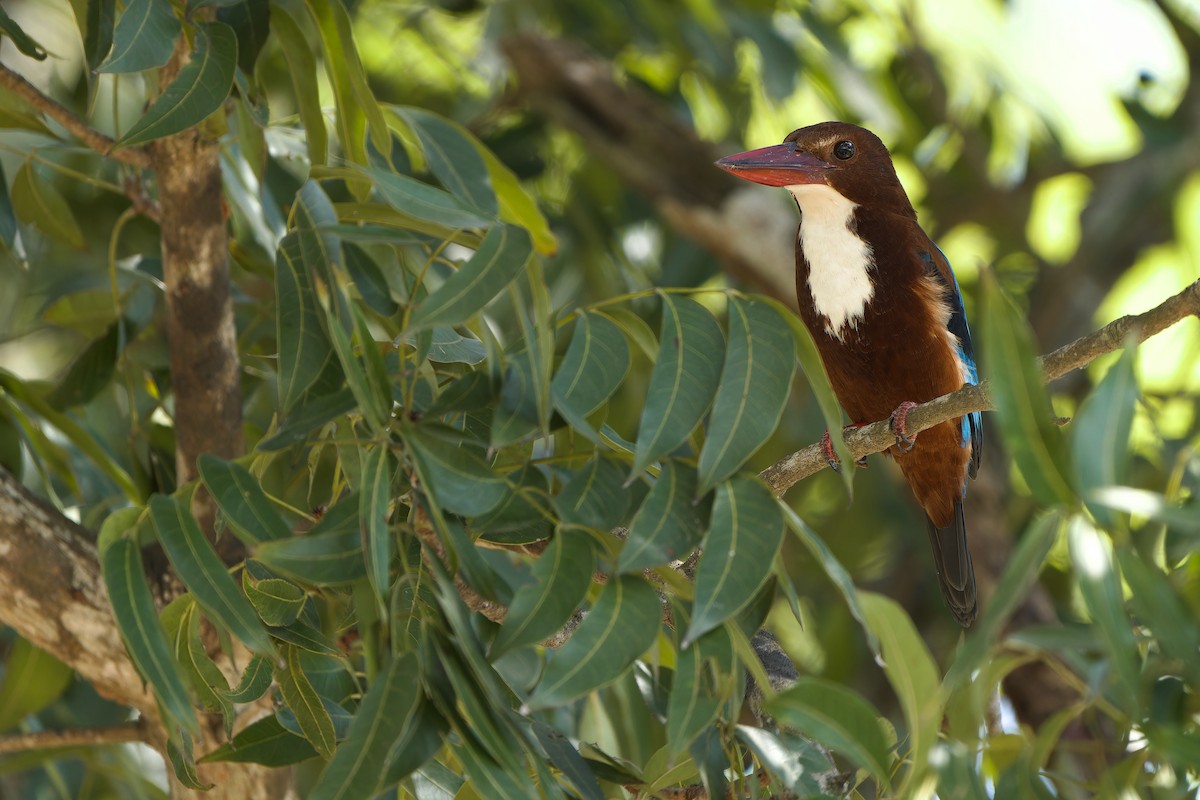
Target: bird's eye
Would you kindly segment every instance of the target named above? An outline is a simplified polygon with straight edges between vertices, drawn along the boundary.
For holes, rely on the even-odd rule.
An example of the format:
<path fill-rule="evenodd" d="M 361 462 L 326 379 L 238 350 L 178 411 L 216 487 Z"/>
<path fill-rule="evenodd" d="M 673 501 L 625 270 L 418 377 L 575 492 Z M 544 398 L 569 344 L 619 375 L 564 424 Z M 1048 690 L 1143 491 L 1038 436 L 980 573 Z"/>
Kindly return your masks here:
<path fill-rule="evenodd" d="M 847 160 L 851 158 L 855 155 L 855 148 L 853 142 L 847 140 L 843 140 L 836 143 L 833 149 L 834 155 L 840 160 Z"/>

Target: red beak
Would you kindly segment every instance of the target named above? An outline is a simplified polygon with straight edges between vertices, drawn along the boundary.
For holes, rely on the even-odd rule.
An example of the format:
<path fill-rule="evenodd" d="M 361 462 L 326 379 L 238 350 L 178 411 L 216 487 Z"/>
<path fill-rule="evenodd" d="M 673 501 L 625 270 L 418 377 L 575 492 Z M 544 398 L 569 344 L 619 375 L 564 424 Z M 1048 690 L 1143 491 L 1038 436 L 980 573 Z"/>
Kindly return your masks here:
<path fill-rule="evenodd" d="M 716 166 L 740 178 L 765 185 L 778 187 L 802 184 L 825 184 L 825 173 L 834 166 L 807 152 L 798 150 L 794 143 L 788 142 L 725 157 L 715 162 Z"/>

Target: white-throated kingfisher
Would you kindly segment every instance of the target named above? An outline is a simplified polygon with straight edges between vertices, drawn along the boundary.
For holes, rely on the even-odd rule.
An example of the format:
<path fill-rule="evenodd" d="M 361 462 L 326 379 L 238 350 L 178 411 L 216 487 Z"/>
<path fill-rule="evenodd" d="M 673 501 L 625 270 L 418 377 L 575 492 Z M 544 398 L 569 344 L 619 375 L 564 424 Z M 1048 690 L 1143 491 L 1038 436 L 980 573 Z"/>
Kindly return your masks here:
<path fill-rule="evenodd" d="M 957 281 L 946 258 L 918 224 L 917 215 L 898 178 L 886 146 L 865 128 L 841 122 L 827 122 L 795 130 L 781 144 L 722 158 L 716 165 L 740 178 L 789 190 L 801 212 L 796 247 L 797 298 L 801 317 L 814 338 L 835 393 L 852 422 L 857 426 L 888 418 L 897 441 L 887 452 L 895 459 L 928 519 L 929 535 L 943 598 L 961 625 L 969 627 L 977 613 L 975 576 L 966 538 L 963 504 L 968 476 L 976 475 L 982 447 L 982 427 L 979 413 L 942 423 L 910 437 L 904 424 L 911 407 L 978 381 L 970 334 Z M 826 455 L 836 464 L 826 437 Z"/>

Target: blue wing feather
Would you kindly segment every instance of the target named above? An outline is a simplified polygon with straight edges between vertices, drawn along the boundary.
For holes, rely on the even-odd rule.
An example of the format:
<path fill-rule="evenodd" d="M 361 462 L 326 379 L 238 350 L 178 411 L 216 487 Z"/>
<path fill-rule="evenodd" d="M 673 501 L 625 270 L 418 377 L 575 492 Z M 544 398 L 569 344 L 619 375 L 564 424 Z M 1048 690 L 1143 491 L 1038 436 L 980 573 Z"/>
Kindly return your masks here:
<path fill-rule="evenodd" d="M 968 382 L 973 385 L 978 384 L 978 371 L 970 332 L 958 282 L 944 254 L 934 245 L 949 276 L 949 282 L 935 263 L 932 253 L 922 250 L 920 255 L 926 266 L 926 272 L 943 286 L 951 313 L 947 328 L 958 340 L 958 353 L 966 369 Z M 971 445 L 969 473 L 972 478 L 977 474 L 983 448 L 983 430 L 980 412 L 972 412 L 962 418 L 962 440 L 964 446 Z"/>

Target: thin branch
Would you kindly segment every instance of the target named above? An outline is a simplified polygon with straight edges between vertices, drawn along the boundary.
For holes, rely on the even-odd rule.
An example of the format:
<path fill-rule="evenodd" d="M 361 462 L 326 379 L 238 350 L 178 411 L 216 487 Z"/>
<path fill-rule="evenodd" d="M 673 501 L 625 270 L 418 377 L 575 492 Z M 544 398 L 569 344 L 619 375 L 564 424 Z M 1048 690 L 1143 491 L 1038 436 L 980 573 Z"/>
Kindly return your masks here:
<path fill-rule="evenodd" d="M 114 150 L 115 140 L 88 126 L 85 122 L 64 106 L 46 95 L 22 76 L 0 63 L 0 85 L 27 101 L 64 127 L 90 148 L 102 155 L 141 169 L 150 169 L 152 164 L 149 152 L 142 147 L 131 147 Z"/>
<path fill-rule="evenodd" d="M 134 724 L 94 728 L 80 728 L 61 731 L 41 731 L 0 737 L 0 756 L 34 750 L 87 746 L 98 746 L 147 741 L 147 735 L 142 724 Z"/>
<path fill-rule="evenodd" d="M 1039 362 L 1047 382 L 1088 364 L 1100 356 L 1121 348 L 1132 333 L 1140 343 L 1189 316 L 1200 316 L 1200 280 L 1154 308 L 1141 314 L 1123 317 L 1042 357 Z M 920 405 L 911 411 L 906 420 L 909 431 L 918 432 L 971 412 L 994 410 L 988 381 L 976 386 L 969 386 Z M 813 444 L 788 456 L 760 473 L 760 477 L 779 495 L 799 481 L 829 467 L 819 444 Z M 855 459 L 885 450 L 895 444 L 895 437 L 885 419 L 848 432 L 845 436 L 846 443 Z"/>

